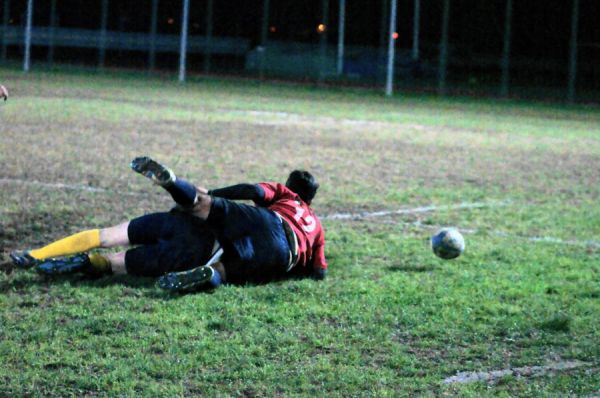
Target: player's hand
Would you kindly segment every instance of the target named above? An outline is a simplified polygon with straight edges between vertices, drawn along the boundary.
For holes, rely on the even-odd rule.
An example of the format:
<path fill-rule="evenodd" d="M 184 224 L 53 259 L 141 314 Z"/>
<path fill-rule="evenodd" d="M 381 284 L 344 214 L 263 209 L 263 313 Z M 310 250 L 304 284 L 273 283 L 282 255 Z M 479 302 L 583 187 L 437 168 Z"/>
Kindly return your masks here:
<path fill-rule="evenodd" d="M 3 98 L 5 102 L 7 100 L 9 95 L 8 96 L 8 91 L 5 86 L 1 85 L 0 86 L 0 98 Z"/>

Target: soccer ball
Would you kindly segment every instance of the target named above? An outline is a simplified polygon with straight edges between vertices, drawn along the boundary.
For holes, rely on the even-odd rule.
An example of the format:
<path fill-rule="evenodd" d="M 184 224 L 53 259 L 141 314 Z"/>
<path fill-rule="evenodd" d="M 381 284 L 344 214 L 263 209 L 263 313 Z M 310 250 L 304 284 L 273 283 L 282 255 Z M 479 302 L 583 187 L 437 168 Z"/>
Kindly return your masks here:
<path fill-rule="evenodd" d="M 464 251 L 465 245 L 464 239 L 461 233 L 455 228 L 442 228 L 431 237 L 431 244 L 432 250 L 435 255 L 443 259 L 452 259 L 458 257 Z"/>

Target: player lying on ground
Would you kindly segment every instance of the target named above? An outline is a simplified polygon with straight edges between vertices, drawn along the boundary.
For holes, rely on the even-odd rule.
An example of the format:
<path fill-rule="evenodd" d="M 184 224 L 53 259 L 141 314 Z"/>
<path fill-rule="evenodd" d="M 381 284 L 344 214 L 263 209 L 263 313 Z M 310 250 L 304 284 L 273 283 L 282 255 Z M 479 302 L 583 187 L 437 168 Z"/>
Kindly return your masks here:
<path fill-rule="evenodd" d="M 168 273 L 159 280 L 160 287 L 172 290 L 182 290 L 206 284 L 217 286 L 227 279 L 233 282 L 262 282 L 286 273 L 293 269 L 299 274 L 307 274 L 310 270 L 314 278 L 321 279 L 325 277 L 327 266 L 324 253 L 324 232 L 318 219 L 310 208 L 310 204 L 319 186 L 309 172 L 293 171 L 284 185 L 278 183 L 240 184 L 210 191 L 196 187 L 184 180 L 177 178 L 169 169 L 146 157 L 135 158 L 131 165 L 134 170 L 148 177 L 166 189 L 180 207 L 168 213 L 149 214 L 109 228 L 84 231 L 52 243 L 40 249 L 11 253 L 14 263 L 21 267 L 35 267 L 38 271 L 51 274 L 86 270 L 95 273 L 126 273 L 143 276 L 158 276 Z M 65 258 L 55 258 L 76 253 L 83 253 L 95 248 L 106 248 L 127 245 L 141 245 L 123 252 L 111 254 L 80 254 Z M 225 250 L 221 261 L 211 265 L 199 265 L 207 262 L 214 250 L 215 241 Z M 234 200 L 254 200 L 257 206 L 234 202 Z"/>

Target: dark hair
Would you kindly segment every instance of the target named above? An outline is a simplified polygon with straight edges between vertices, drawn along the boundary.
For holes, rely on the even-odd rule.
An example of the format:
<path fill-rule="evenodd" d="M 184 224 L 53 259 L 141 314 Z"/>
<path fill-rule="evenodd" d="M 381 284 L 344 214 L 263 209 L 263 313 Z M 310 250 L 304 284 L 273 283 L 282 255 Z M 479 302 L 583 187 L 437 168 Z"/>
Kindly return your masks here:
<path fill-rule="evenodd" d="M 294 170 L 289 176 L 285 185 L 291 190 L 300 196 L 301 199 L 309 205 L 316 194 L 319 187 L 319 185 L 313 176 L 309 172 L 302 170 Z"/>

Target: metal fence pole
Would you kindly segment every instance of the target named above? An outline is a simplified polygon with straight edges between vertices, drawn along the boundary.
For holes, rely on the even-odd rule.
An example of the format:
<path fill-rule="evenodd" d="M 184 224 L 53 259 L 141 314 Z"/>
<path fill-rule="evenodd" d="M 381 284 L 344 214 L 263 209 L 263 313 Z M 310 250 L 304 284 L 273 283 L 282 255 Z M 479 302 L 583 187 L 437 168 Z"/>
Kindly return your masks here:
<path fill-rule="evenodd" d="M 413 28 L 413 34 L 412 53 L 412 57 L 415 61 L 419 59 L 419 46 L 420 24 L 420 0 L 414 0 Z"/>
<path fill-rule="evenodd" d="M 181 29 L 180 54 L 179 74 L 178 78 L 179 82 L 184 82 L 186 73 L 186 63 L 187 41 L 188 30 L 189 8 L 189 0 L 183 0 L 182 22 Z"/>
<path fill-rule="evenodd" d="M 33 0 L 28 0 L 27 7 L 26 19 L 25 36 L 25 49 L 23 69 L 27 73 L 30 69 L 31 47 L 32 22 L 33 10 Z"/>
<path fill-rule="evenodd" d="M 99 42 L 98 65 L 100 68 L 104 67 L 105 63 L 106 50 L 107 32 L 108 10 L 108 0 L 102 0 L 101 7 L 101 12 L 100 35 Z"/>
<path fill-rule="evenodd" d="M 389 24 L 388 47 L 388 61 L 387 66 L 386 87 L 385 92 L 386 96 L 391 96 L 393 93 L 393 79 L 394 75 L 395 55 L 395 39 L 394 34 L 396 29 L 397 19 L 397 0 L 391 0 L 391 7 Z"/>
<path fill-rule="evenodd" d="M 505 21 L 504 35 L 503 48 L 503 53 L 501 63 L 501 80 L 500 95 L 503 97 L 507 97 L 509 90 L 509 82 L 510 60 L 511 37 L 512 7 L 512 0 L 507 0 L 506 4 Z"/>
<path fill-rule="evenodd" d="M 261 31 L 260 44 L 258 49 L 259 63 L 259 78 L 261 81 L 264 77 L 264 69 L 265 65 L 266 49 L 268 37 L 269 14 L 270 12 L 270 0 L 263 0 L 263 10 Z"/>
<path fill-rule="evenodd" d="M 439 71 L 438 94 L 443 96 L 446 92 L 446 79 L 447 75 L 448 55 L 448 30 L 450 14 L 450 0 L 444 0 L 442 26 L 441 39 L 440 43 L 439 66 Z"/>
<path fill-rule="evenodd" d="M 204 73 L 210 73 L 211 57 L 211 48 L 212 44 L 213 28 L 214 0 L 208 0 L 207 4 L 206 17 L 205 24 L 206 22 L 206 29 L 204 53 Z"/>
<path fill-rule="evenodd" d="M 57 0 L 51 0 L 50 19 L 50 33 L 48 49 L 47 57 L 47 61 L 49 65 L 53 65 L 54 53 L 54 44 L 55 28 L 57 24 L 57 13 L 56 8 L 57 4 Z"/>
<path fill-rule="evenodd" d="M 344 62 L 344 56 L 345 32 L 345 22 L 346 0 L 340 0 L 339 5 L 339 17 L 338 38 L 337 61 L 337 75 L 340 76 L 343 74 Z"/>
<path fill-rule="evenodd" d="M 10 7 L 10 0 L 4 0 L 3 5 L 3 25 L 2 42 L 2 46 L 0 56 L 1 61 L 5 61 L 7 57 L 7 30 L 9 25 Z"/>
<path fill-rule="evenodd" d="M 149 70 L 151 71 L 155 69 L 156 65 L 156 40 L 157 34 L 158 12 L 158 0 L 152 0 L 151 18 L 150 33 L 149 53 L 148 56 Z"/>
<path fill-rule="evenodd" d="M 575 87 L 577 71 L 577 39 L 578 33 L 579 11 L 579 0 L 573 0 L 573 4 L 571 26 L 570 46 L 569 57 L 568 85 L 567 92 L 567 102 L 572 104 L 575 100 Z"/>

